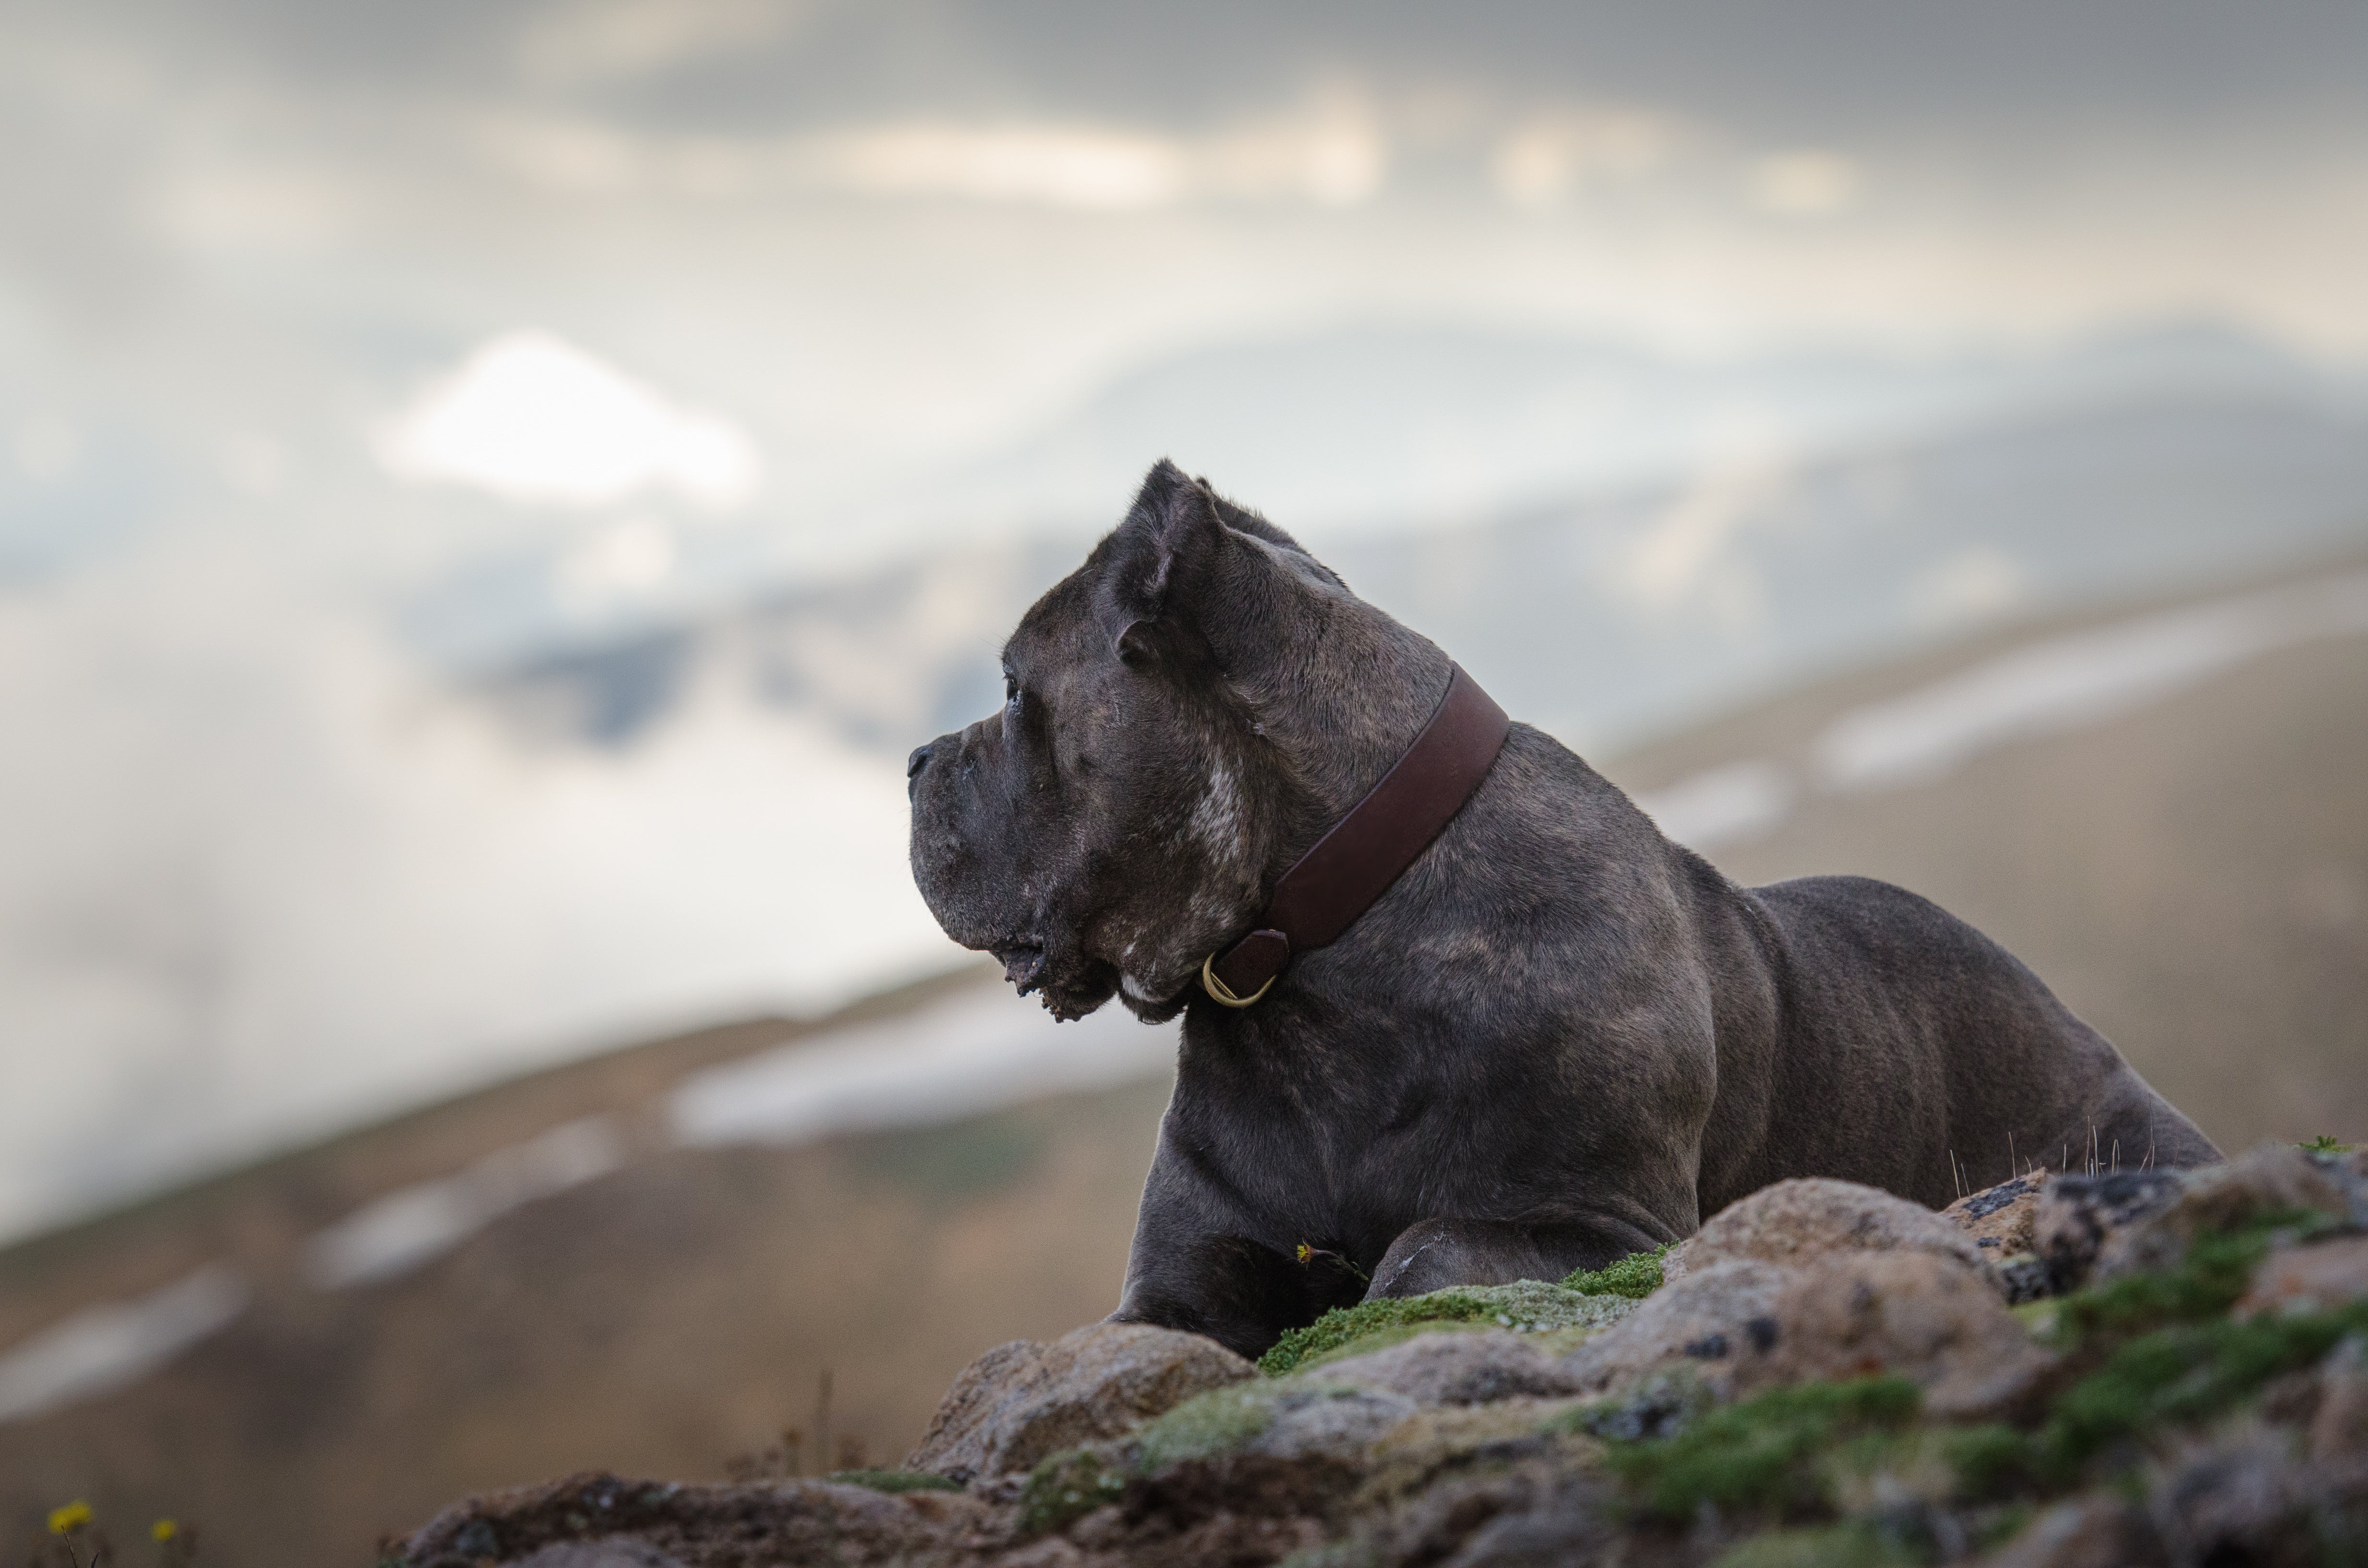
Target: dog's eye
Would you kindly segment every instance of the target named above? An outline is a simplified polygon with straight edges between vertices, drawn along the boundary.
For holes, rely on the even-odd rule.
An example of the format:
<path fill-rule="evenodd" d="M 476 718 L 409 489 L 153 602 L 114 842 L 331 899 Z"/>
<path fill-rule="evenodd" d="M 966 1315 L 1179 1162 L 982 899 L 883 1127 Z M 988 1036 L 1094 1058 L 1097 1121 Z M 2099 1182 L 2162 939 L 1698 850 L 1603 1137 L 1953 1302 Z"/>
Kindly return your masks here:
<path fill-rule="evenodd" d="M 1008 672 L 1005 676 L 1005 707 L 1016 713 L 1020 704 L 1020 689 L 1015 677 Z"/>

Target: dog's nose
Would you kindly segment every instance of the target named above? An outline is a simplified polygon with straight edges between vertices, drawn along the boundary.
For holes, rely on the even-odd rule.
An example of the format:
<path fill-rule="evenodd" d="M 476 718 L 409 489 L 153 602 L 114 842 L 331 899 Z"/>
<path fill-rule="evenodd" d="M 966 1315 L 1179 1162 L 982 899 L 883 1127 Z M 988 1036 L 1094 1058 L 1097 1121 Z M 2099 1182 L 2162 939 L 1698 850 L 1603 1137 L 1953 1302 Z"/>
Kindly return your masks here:
<path fill-rule="evenodd" d="M 929 762 L 934 743 L 928 743 L 915 748 L 908 757 L 907 771 L 908 780 L 917 777 Z"/>

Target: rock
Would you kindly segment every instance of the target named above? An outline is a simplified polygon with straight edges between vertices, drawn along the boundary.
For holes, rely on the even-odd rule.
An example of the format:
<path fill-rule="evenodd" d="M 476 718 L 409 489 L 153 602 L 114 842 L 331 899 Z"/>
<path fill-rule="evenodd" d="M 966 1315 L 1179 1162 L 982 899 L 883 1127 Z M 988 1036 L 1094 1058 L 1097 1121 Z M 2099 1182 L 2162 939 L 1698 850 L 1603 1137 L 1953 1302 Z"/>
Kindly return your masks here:
<path fill-rule="evenodd" d="M 2034 1253 L 2026 1251 L 1999 1257 L 1992 1267 L 1991 1278 L 2009 1304 L 2018 1305 L 2044 1299 L 2054 1293 L 2052 1276 L 2044 1259 Z"/>
<path fill-rule="evenodd" d="M 2355 1334 L 2342 1340 L 2321 1364 L 2316 1408 L 2308 1432 L 2308 1449 L 2313 1459 L 2321 1461 L 2368 1457 L 2368 1340 Z"/>
<path fill-rule="evenodd" d="M 2071 1499 L 2043 1513 L 2004 1547 L 1982 1560 L 1982 1568 L 2145 1568 L 2168 1562 L 2143 1515 L 2121 1497 L 2104 1494 Z"/>
<path fill-rule="evenodd" d="M 1580 1474 L 1531 1486 L 1526 1507 L 1501 1511 L 1449 1559 L 1443 1568 L 1564 1568 L 1569 1564 L 1602 1561 L 1619 1546 L 1614 1497 L 1603 1483 Z"/>
<path fill-rule="evenodd" d="M 1350 1457 L 1374 1443 L 1416 1412 L 1413 1400 L 1388 1391 L 1343 1386 L 1289 1391 L 1276 1403 L 1275 1418 L 1268 1427 L 1244 1446 L 1244 1452 L 1279 1459 L 1296 1460 L 1315 1457 Z"/>
<path fill-rule="evenodd" d="M 1773 1332 L 1775 1302 L 1793 1277 L 1791 1271 L 1766 1262 L 1741 1259 L 1692 1267 L 1677 1283 L 1663 1286 L 1627 1318 L 1561 1358 L 1561 1365 L 1581 1390 L 1591 1392 L 1626 1386 L 1668 1363 L 1693 1361 L 1714 1386 L 1722 1384 L 1732 1359 L 1742 1348 Z"/>
<path fill-rule="evenodd" d="M 2147 1514 L 2176 1563 L 2307 1564 L 2318 1560 L 2315 1517 L 2324 1514 L 2323 1480 L 2307 1466 L 2296 1465 L 2287 1441 L 2273 1429 L 2256 1426 L 2237 1430 L 2187 1452 L 2170 1466 L 2148 1498 Z"/>
<path fill-rule="evenodd" d="M 2264 1144 L 2226 1165 L 2179 1174 L 2169 1200 L 2104 1234 L 2089 1278 L 2100 1281 L 2174 1266 L 2200 1233 L 2236 1227 L 2261 1217 L 2293 1210 L 2313 1210 L 2356 1223 L 2368 1223 L 2368 1192 L 2336 1159 L 2313 1156 L 2289 1145 Z"/>
<path fill-rule="evenodd" d="M 1831 1253 L 1796 1273 L 1743 1347 L 1733 1377 L 1736 1396 L 1813 1379 L 1839 1380 L 1884 1373 L 1906 1377 L 1922 1388 L 1926 1413 L 1945 1419 L 1987 1419 L 2009 1414 L 2031 1402 L 2055 1361 L 2032 1344 L 2019 1322 L 1967 1265 L 1930 1252 Z"/>
<path fill-rule="evenodd" d="M 1122 1531 L 1124 1543 L 1114 1562 L 1192 1563 L 1206 1560 L 1264 1562 L 1322 1540 L 1320 1519 L 1337 1513 L 1369 1471 L 1374 1445 L 1418 1415 L 1415 1403 L 1396 1393 L 1296 1378 L 1251 1381 L 1209 1392 L 1149 1422 L 1129 1437 L 1099 1441 L 1054 1455 L 1033 1471 L 1017 1513 L 1024 1534 L 1070 1533 L 1111 1506 L 1119 1510 L 1116 1528 L 1108 1520 L 1087 1527 L 1089 1537 Z M 1280 1552 L 1251 1556 L 1247 1540 L 1234 1540 L 1228 1521 L 1267 1520 L 1250 1532 L 1260 1542 L 1284 1541 Z"/>
<path fill-rule="evenodd" d="M 1684 1277 L 1691 1267 L 1695 1237 L 1690 1236 L 1670 1247 L 1661 1257 L 1662 1278 L 1664 1285 L 1671 1284 Z"/>
<path fill-rule="evenodd" d="M 2232 1313 L 2241 1321 L 2264 1313 L 2274 1315 L 2328 1312 L 2368 1298 L 2368 1236 L 2352 1235 L 2300 1246 L 2276 1248 L 2257 1266 L 2245 1295 L 2237 1302 Z"/>
<path fill-rule="evenodd" d="M 1620 1540 L 1616 1490 L 1603 1476 L 1542 1458 L 1475 1465 L 1450 1465 L 1400 1507 L 1366 1514 L 1349 1535 L 1309 1561 L 1310 1568 L 1559 1568 L 1564 1565 L 1615 1561 Z"/>
<path fill-rule="evenodd" d="M 2085 1285 L 2108 1238 L 2175 1203 L 2183 1190 L 2179 1175 L 2164 1170 L 2137 1170 L 2096 1176 L 2061 1175 L 2047 1181 L 2033 1218 L 2033 1250 L 2045 1265 L 2051 1288 L 2061 1294 Z"/>
<path fill-rule="evenodd" d="M 1203 1392 L 1257 1377 L 1253 1365 L 1203 1336 L 1144 1325 L 1100 1323 L 1076 1330 L 1050 1345 L 1016 1341 L 990 1350 L 958 1376 L 905 1466 L 967 1481 L 1026 1471 L 1052 1452 L 1122 1434 L 1146 1419 L 1163 1414 Z"/>
<path fill-rule="evenodd" d="M 1429 1333 L 1376 1351 L 1331 1362 L 1317 1374 L 1325 1381 L 1395 1392 L 1425 1407 L 1479 1404 L 1513 1397 L 1551 1397 L 1580 1392 L 1580 1383 L 1543 1349 L 1524 1335 L 1499 1330 Z"/>
<path fill-rule="evenodd" d="M 683 1568 L 678 1562 L 643 1540 L 627 1536 L 607 1536 L 587 1540 L 553 1541 L 518 1560 L 517 1568 Z"/>
<path fill-rule="evenodd" d="M 1590 1294 L 1546 1281 L 1524 1280 L 1489 1286 L 1457 1286 L 1422 1296 L 1372 1301 L 1318 1320 L 1316 1324 L 1286 1335 L 1259 1363 L 1272 1376 L 1304 1372 L 1347 1357 L 1370 1353 L 1414 1335 L 1495 1325 L 1513 1332 L 1550 1335 L 1555 1351 L 1565 1349 L 1636 1310 L 1638 1300 L 1617 1294 Z"/>
<path fill-rule="evenodd" d="M 1543 1281 L 1526 1280 L 1499 1285 L 1455 1287 L 1455 1294 L 1478 1300 L 1489 1312 L 1475 1322 L 1525 1333 L 1607 1327 L 1629 1316 L 1641 1303 L 1634 1299 L 1612 1295 L 1588 1295 Z"/>
<path fill-rule="evenodd" d="M 952 1568 L 1009 1540 L 1008 1514 L 962 1494 L 939 1491 L 890 1494 L 857 1486 L 805 1482 L 712 1486 L 629 1480 L 594 1472 L 555 1483 L 482 1495 L 447 1509 L 397 1545 L 391 1556 L 407 1568 L 480 1568 L 484 1562 L 550 1568 L 722 1568 L 744 1561 L 738 1543 L 756 1539 L 765 1542 L 764 1562 L 834 1562 L 848 1565 L 910 1564 L 914 1568 Z"/>
<path fill-rule="evenodd" d="M 1826 1178 L 1794 1178 L 1776 1183 L 1719 1211 L 1692 1239 L 1685 1267 L 1690 1274 L 1724 1262 L 1748 1260 L 1790 1266 L 1835 1250 L 1874 1252 L 1906 1250 L 1940 1254 L 1982 1270 L 1987 1259 L 1971 1234 L 1928 1209 L 1879 1189 Z"/>
<path fill-rule="evenodd" d="M 2034 1172 L 1964 1197 L 1941 1212 L 1941 1218 L 1960 1227 L 1982 1252 L 1990 1265 L 1991 1279 L 2010 1304 L 2042 1299 L 2051 1291 L 2049 1270 L 2035 1251 L 2035 1221 L 2045 1185 L 2045 1174 Z"/>
<path fill-rule="evenodd" d="M 1315 1377 L 1259 1381 L 1214 1391 L 1188 1402 L 1144 1427 L 1132 1441 L 1135 1466 L 1145 1472 L 1180 1462 L 1230 1454 L 1288 1460 L 1352 1457 L 1417 1411 L 1416 1401 L 1390 1390 L 1337 1383 Z"/>
<path fill-rule="evenodd" d="M 1993 1261 L 2033 1249 L 2033 1225 L 2045 1178 L 2041 1175 L 2016 1177 L 1964 1197 L 1940 1212 L 1941 1218 L 1961 1227 Z"/>

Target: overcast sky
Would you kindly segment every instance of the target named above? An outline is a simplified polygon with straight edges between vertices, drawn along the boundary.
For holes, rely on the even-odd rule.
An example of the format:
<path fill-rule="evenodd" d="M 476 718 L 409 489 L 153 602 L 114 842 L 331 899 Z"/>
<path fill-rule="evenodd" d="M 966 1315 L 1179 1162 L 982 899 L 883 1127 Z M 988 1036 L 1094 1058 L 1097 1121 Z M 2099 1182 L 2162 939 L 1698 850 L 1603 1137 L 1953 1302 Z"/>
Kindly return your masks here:
<path fill-rule="evenodd" d="M 746 493 L 791 566 L 856 528 L 893 543 L 916 476 L 998 448 L 1122 372 L 1178 348 L 1348 321 L 1440 320 L 1596 333 L 1706 352 L 1802 339 L 1910 347 L 2022 342 L 2161 315 L 2214 316 L 2328 356 L 2368 352 L 2368 14 L 2355 6 L 1372 6 L 841 5 L 824 0 L 599 0 L 382 6 L 244 0 L 208 5 L 12 1 L 0 15 L 0 404 L 23 470 L 55 476 L 117 430 L 149 488 L 87 513 L 51 550 L 65 556 L 108 539 L 108 517 L 251 511 L 266 493 L 389 517 L 343 541 L 416 564 L 530 525 L 405 505 L 371 436 L 498 334 L 535 327 L 747 434 L 763 467 Z"/>

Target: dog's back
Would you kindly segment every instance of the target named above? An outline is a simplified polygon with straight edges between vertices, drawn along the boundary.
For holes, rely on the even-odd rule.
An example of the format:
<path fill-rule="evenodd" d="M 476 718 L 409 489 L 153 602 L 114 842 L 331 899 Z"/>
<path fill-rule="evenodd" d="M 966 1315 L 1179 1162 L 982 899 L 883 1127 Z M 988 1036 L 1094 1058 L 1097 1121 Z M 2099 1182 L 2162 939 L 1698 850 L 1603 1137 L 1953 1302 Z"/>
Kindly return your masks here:
<path fill-rule="evenodd" d="M 1783 1176 L 1827 1176 L 1873 1184 L 1936 1207 L 2036 1163 L 2053 1169 L 2087 1161 L 2178 1167 L 2216 1161 L 2219 1151 L 2021 961 L 1975 928 L 1922 897 L 1873 879 L 1830 875 L 1737 891 L 1768 960 L 1777 1000 L 1766 1158 L 1746 1160 L 1702 1197 L 1703 1213 Z"/>

